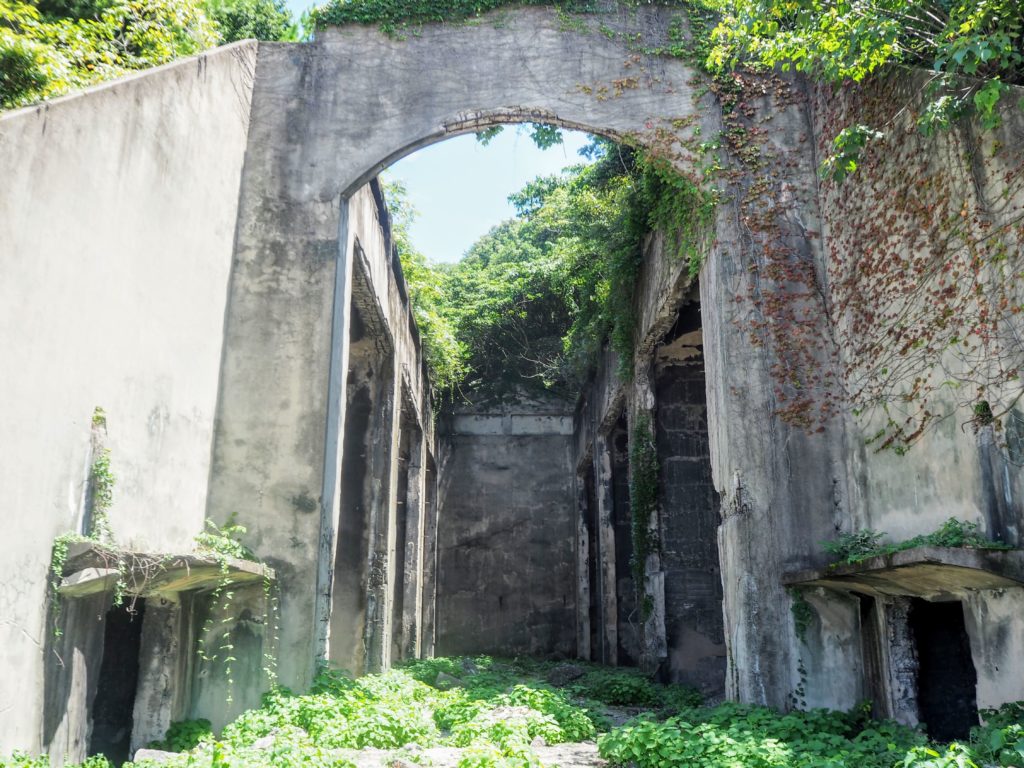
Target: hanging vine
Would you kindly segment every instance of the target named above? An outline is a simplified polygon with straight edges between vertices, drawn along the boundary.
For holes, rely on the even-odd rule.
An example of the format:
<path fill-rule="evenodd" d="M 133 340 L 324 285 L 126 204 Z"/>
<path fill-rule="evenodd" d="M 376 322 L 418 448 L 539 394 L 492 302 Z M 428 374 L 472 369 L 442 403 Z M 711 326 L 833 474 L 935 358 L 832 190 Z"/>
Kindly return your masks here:
<path fill-rule="evenodd" d="M 655 439 L 649 415 L 640 413 L 635 420 L 629 442 L 629 489 L 632 549 L 630 564 L 635 588 L 640 597 L 643 593 L 645 566 L 648 556 L 654 553 L 660 544 L 656 529 L 656 518 L 659 490 L 658 474 L 659 468 Z"/>

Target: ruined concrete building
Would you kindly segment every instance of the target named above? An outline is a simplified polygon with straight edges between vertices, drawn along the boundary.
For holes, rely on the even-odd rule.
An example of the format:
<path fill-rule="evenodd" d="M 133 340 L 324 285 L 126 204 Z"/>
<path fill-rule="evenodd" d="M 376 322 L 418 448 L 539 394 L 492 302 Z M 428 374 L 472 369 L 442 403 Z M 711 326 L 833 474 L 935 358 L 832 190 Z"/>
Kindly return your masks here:
<path fill-rule="evenodd" d="M 895 126 L 893 151 L 843 187 L 821 182 L 816 171 L 837 118 L 892 99 L 864 87 L 836 92 L 799 81 L 740 77 L 742 103 L 727 112 L 684 59 L 659 55 L 669 11 L 651 7 L 601 17 L 617 36 L 562 23 L 552 9 L 518 8 L 493 24 L 432 27 L 400 41 L 367 27 L 330 30 L 310 44 L 241 43 L 0 118 L 0 334 L 5 361 L 0 390 L 6 410 L 0 454 L 5 501 L 0 562 L 0 752 L 27 747 L 76 760 L 97 749 L 127 751 L 158 737 L 175 718 L 206 716 L 220 726 L 275 680 L 301 690 L 321 661 L 359 673 L 412 657 L 454 653 L 535 654 L 642 666 L 711 694 L 780 707 L 850 707 L 869 697 L 879 714 L 955 734 L 977 718 L 976 709 L 1024 698 L 1024 561 L 1021 550 L 922 547 L 831 569 L 822 544 L 842 532 L 879 530 L 900 541 L 931 532 L 951 516 L 977 525 L 988 538 L 1019 548 L 1024 515 L 1024 418 L 1017 404 L 996 429 L 982 409 L 934 423 L 902 457 L 868 444 L 889 423 L 835 404 L 841 393 L 890 374 L 842 340 L 865 341 L 867 328 L 844 324 L 861 236 L 880 224 L 891 247 L 925 258 L 940 242 L 906 212 L 908 172 L 980 230 L 1008 232 L 1011 269 L 1020 269 L 1018 159 L 991 150 L 1022 145 L 1020 114 L 984 136 L 966 127 L 932 138 Z M 610 352 L 577 402 L 535 401 L 433 414 L 426 370 L 375 174 L 425 144 L 492 125 L 522 120 L 578 128 L 668 153 L 685 173 L 705 168 L 708 137 L 746 135 L 752 146 L 721 158 L 729 187 L 699 238 L 700 274 L 667 247 L 665 233 L 651 233 L 638 289 L 635 357 L 624 366 Z M 245 542 L 262 562 L 195 551 L 206 521 L 246 526 Z M 87 531 L 99 512 L 117 547 L 74 542 L 51 574 L 54 537 Z M 116 478 L 116 501 L 97 510 L 95 465 L 101 459 Z M 904 73 L 886 85 L 912 98 L 914 75 Z M 638 497 L 639 460 L 655 477 Z M 907 292 L 906 311 L 932 299 Z M 932 410 L 956 398 L 939 388 Z"/>

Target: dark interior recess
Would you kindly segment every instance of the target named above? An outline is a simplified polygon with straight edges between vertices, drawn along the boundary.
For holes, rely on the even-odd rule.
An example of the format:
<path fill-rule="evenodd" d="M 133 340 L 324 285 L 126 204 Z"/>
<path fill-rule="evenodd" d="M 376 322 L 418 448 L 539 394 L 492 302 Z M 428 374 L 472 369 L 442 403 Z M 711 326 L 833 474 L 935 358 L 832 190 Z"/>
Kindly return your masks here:
<path fill-rule="evenodd" d="M 942 742 L 968 738 L 971 727 L 979 724 L 976 699 L 977 676 L 966 630 L 962 603 L 958 601 L 933 603 L 920 599 L 912 599 L 909 620 L 919 663 L 917 681 L 919 716 L 931 738 Z"/>
<path fill-rule="evenodd" d="M 364 478 L 368 470 L 366 436 L 370 428 L 372 404 L 369 388 L 364 385 L 349 390 L 345 425 L 341 479 L 341 497 L 340 524 L 348 535 L 338 537 L 337 548 L 337 562 L 343 564 L 366 562 L 368 549 L 364 495 Z M 337 568 L 335 576 L 335 592 L 344 592 L 354 605 L 365 610 L 365 584 L 358 571 L 351 568 Z"/>
<path fill-rule="evenodd" d="M 139 657 L 145 601 L 137 598 L 132 606 L 117 606 L 106 612 L 103 653 L 97 689 L 91 711 L 92 725 L 88 749 L 89 756 L 102 754 L 113 764 L 120 765 L 129 759 L 133 724 L 133 714 L 139 671 Z"/>

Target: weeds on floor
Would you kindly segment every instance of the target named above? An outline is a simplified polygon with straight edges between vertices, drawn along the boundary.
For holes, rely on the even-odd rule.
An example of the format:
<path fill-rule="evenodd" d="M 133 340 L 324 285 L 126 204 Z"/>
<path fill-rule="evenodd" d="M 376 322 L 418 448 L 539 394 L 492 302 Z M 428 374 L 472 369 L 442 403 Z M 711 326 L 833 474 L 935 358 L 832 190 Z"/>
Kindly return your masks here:
<path fill-rule="evenodd" d="M 353 765 L 347 750 L 373 747 L 391 751 L 404 762 L 423 762 L 422 748 L 445 746 L 463 748 L 457 768 L 541 768 L 533 743 L 555 744 L 596 739 L 600 753 L 613 764 L 638 768 L 962 768 L 1024 766 L 1024 702 L 981 713 L 987 725 L 976 729 L 967 744 L 930 745 L 922 732 L 891 722 L 870 720 L 867 706 L 848 712 L 817 710 L 787 713 L 731 703 L 705 708 L 692 688 L 658 685 L 634 670 L 605 668 L 585 663 L 560 663 L 478 657 L 419 660 L 382 674 L 352 679 L 339 672 L 322 670 L 308 693 L 296 694 L 280 686 L 265 694 L 261 707 L 246 711 L 216 736 L 206 721 L 177 722 L 154 748 L 180 752 L 162 765 L 174 768 L 346 768 Z M 604 713 L 608 706 L 636 708 L 639 716 L 622 727 L 609 730 Z M 4 768 L 45 768 L 49 760 L 16 754 L 0 762 Z M 92 757 L 80 768 L 109 768 L 106 760 Z"/>

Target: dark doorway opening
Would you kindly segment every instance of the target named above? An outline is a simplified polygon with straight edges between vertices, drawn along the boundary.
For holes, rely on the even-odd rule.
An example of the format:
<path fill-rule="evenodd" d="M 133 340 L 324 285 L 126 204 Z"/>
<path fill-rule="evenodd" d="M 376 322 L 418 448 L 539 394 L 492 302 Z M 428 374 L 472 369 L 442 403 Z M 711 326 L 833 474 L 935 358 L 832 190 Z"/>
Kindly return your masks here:
<path fill-rule="evenodd" d="M 144 599 L 136 599 L 131 606 L 116 606 L 107 612 L 105 621 L 103 653 L 96 693 L 91 710 L 92 724 L 88 750 L 89 756 L 103 754 L 113 765 L 120 765 L 129 759 L 133 724 L 133 715 L 139 671 L 139 655 L 145 603 Z"/>
<path fill-rule="evenodd" d="M 915 643 L 918 660 L 917 684 L 919 716 L 931 738 L 942 742 L 968 738 L 971 727 L 979 724 L 976 699 L 977 676 L 971 653 L 969 640 L 966 630 L 962 603 L 958 601 L 934 603 L 919 599 L 912 599 L 909 620 Z"/>

